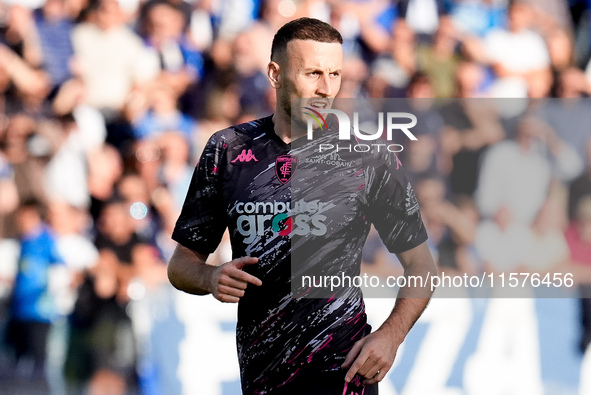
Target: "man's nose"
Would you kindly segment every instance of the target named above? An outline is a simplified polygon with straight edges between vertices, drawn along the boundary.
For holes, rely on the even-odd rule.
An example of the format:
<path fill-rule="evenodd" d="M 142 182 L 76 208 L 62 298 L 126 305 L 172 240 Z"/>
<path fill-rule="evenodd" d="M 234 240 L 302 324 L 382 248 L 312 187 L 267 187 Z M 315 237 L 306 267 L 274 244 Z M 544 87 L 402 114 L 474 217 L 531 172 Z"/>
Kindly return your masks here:
<path fill-rule="evenodd" d="M 323 75 L 319 78 L 316 93 L 318 94 L 327 97 L 331 95 L 332 91 L 330 80 L 328 75 Z"/>

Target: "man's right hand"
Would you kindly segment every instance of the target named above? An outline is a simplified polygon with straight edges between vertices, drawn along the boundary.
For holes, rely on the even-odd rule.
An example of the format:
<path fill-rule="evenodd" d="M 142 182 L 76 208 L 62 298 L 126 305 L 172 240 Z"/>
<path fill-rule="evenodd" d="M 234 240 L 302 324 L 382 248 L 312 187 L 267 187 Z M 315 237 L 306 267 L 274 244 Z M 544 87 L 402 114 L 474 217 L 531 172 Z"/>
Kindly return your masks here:
<path fill-rule="evenodd" d="M 258 258 L 250 257 L 243 257 L 225 263 L 219 266 L 210 265 L 206 263 L 209 254 L 200 253 L 178 244 L 169 262 L 167 270 L 169 280 L 174 287 L 185 292 L 196 295 L 205 295 L 211 293 L 217 299 L 223 302 L 237 303 L 243 295 L 248 283 L 258 286 L 262 285 L 261 280 L 243 271 L 244 266 L 258 263 Z"/>
<path fill-rule="evenodd" d="M 247 287 L 248 283 L 258 286 L 262 285 L 262 281 L 256 277 L 247 273 L 242 270 L 245 266 L 256 264 L 259 258 L 251 257 L 242 257 L 220 265 L 212 271 L 209 283 L 209 290 L 215 298 L 222 302 L 233 303 L 237 303 L 244 294 Z"/>

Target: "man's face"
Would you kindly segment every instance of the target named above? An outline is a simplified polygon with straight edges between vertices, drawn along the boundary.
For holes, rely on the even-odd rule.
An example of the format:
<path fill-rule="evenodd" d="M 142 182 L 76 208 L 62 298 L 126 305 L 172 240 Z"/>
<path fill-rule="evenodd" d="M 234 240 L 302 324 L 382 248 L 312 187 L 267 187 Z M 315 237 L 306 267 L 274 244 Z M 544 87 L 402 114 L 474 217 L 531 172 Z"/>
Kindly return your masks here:
<path fill-rule="evenodd" d="M 307 98 L 301 107 L 307 106 L 319 109 L 329 108 L 333 99 L 340 90 L 343 58 L 342 46 L 338 43 L 325 43 L 309 40 L 293 40 L 288 43 L 286 54 L 279 60 L 280 68 L 281 84 L 277 91 L 277 95 L 281 108 L 289 115 L 303 120 L 302 108 L 292 114 L 291 100 L 295 98 Z"/>
<path fill-rule="evenodd" d="M 531 24 L 531 15 L 530 8 L 524 4 L 516 3 L 509 8 L 508 15 L 509 20 L 508 22 L 510 30 L 514 32 L 519 32 L 523 30 L 528 28 Z"/>
<path fill-rule="evenodd" d="M 97 16 L 96 22 L 101 29 L 106 30 L 118 25 L 123 21 L 121 10 L 119 4 L 117 0 L 101 0 L 98 7 L 96 16 Z"/>
<path fill-rule="evenodd" d="M 154 6 L 150 11 L 149 17 L 151 25 L 151 34 L 154 39 L 158 41 L 159 44 L 166 40 L 177 40 L 182 35 L 184 24 L 183 14 L 172 6 L 166 3 L 162 3 Z"/>

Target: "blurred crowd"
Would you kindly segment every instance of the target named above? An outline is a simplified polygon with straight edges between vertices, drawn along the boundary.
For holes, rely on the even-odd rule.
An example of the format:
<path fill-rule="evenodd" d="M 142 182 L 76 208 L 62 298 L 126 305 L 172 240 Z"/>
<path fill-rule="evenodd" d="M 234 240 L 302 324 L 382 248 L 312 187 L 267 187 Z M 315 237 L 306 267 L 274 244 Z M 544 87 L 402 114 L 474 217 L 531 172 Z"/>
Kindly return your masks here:
<path fill-rule="evenodd" d="M 591 298 L 591 226 L 591 101 L 585 99 L 591 92 L 591 2 L 580 0 L 141 0 L 0 0 L 0 335 L 5 343 L 0 349 L 0 381 L 7 378 L 42 394 L 49 384 L 54 392 L 125 394 L 144 377 L 137 367 L 150 361 L 148 341 L 150 326 L 128 307 L 167 288 L 166 263 L 176 245 L 169 239 L 201 150 L 211 134 L 230 125 L 272 114 L 276 98 L 265 77 L 273 35 L 285 22 L 306 15 L 329 22 L 343 34 L 345 59 L 340 98 L 398 98 L 418 118 L 416 143 L 406 144 L 400 158 L 412 179 L 439 266 L 449 272 L 467 273 L 571 270 L 586 296 Z M 367 270 L 383 275 L 396 272 L 392 256 L 371 240 L 366 254 Z M 582 350 L 591 342 L 591 303 L 582 298 L 583 323 Z M 228 259 L 227 247 L 213 259 Z M 55 346 L 48 357 L 48 340 Z"/>

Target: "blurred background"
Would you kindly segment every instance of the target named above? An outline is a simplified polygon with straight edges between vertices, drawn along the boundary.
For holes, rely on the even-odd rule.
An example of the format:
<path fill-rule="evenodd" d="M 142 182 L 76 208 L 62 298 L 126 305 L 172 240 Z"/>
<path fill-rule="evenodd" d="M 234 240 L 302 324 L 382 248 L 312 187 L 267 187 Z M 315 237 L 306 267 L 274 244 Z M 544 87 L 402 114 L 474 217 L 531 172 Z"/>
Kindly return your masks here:
<path fill-rule="evenodd" d="M 413 182 L 438 266 L 448 274 L 517 272 L 572 273 L 579 298 L 500 298 L 436 298 L 404 343 L 394 367 L 381 385 L 380 394 L 591 394 L 591 144 L 591 1 L 579 0 L 88 0 L 1 0 L 0 5 L 0 394 L 166 394 L 233 395 L 241 393 L 234 338 L 236 306 L 218 303 L 210 297 L 193 297 L 173 290 L 166 279 L 166 264 L 175 246 L 170 237 L 199 154 L 211 134 L 230 125 L 272 114 L 275 98 L 265 76 L 275 30 L 291 19 L 309 15 L 330 23 L 343 34 L 345 59 L 340 98 L 400 98 L 400 106 L 418 116 L 417 142 L 405 143 L 400 158 Z M 372 232 L 364 253 L 364 271 L 382 277 L 401 273 L 399 265 Z M 367 299 L 369 320 L 377 327 L 393 307 L 393 299 Z M 231 255 L 227 240 L 211 258 L 212 263 L 226 262 Z"/>

